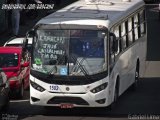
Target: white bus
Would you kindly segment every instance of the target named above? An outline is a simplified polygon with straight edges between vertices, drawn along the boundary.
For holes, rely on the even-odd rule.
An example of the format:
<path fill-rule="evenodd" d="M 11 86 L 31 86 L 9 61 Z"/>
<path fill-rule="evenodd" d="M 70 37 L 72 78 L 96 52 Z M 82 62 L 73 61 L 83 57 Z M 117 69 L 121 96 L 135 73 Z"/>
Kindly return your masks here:
<path fill-rule="evenodd" d="M 30 81 L 30 102 L 32 105 L 51 106 L 58 106 L 62 108 L 83 107 L 106 107 L 112 105 L 117 99 L 123 93 L 131 86 L 136 87 L 139 79 L 143 74 L 145 68 L 146 50 L 146 42 L 147 38 L 146 33 L 146 28 L 145 5 L 143 0 L 112 0 L 111 2 L 96 0 L 80 0 L 41 19 L 29 33 L 33 35 L 33 44 Z"/>

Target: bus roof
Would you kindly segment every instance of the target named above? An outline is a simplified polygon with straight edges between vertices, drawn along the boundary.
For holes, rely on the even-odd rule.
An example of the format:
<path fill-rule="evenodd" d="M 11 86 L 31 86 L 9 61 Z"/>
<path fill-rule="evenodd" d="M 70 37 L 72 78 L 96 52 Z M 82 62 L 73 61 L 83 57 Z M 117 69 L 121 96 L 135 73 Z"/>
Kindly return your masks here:
<path fill-rule="evenodd" d="M 141 7 L 145 4 L 143 0 L 109 0 L 112 2 L 108 2 L 108 0 L 102 0 L 105 2 L 95 2 L 97 3 L 92 2 L 88 4 L 87 4 L 86 0 L 80 0 L 64 8 L 41 19 L 37 24 L 68 24 L 87 25 L 101 25 L 109 28 L 110 27 L 114 24 L 126 17 Z M 94 1 L 92 0 L 87 0 L 90 1 Z"/>

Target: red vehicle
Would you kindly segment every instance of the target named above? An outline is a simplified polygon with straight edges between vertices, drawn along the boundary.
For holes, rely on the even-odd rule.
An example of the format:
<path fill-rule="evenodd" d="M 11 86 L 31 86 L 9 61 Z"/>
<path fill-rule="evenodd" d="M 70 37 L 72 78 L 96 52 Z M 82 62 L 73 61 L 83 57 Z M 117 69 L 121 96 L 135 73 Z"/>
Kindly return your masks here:
<path fill-rule="evenodd" d="M 29 85 L 30 65 L 30 58 L 28 52 L 27 52 L 21 47 L 0 47 L 0 58 L 2 62 L 1 61 L 0 66 L 7 76 L 7 78 L 9 81 L 10 88 L 11 92 L 11 94 L 15 94 L 19 96 L 19 97 L 23 97 L 24 91 L 25 88 L 26 90 L 29 86 Z"/>

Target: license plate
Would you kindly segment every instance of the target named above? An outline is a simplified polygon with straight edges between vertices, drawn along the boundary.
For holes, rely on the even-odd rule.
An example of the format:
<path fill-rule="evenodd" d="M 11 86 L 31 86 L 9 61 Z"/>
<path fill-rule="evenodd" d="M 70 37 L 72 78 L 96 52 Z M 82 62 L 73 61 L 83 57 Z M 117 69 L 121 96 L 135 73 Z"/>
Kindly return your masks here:
<path fill-rule="evenodd" d="M 73 108 L 75 106 L 73 104 L 65 103 L 63 104 L 61 104 L 60 107 L 61 108 L 65 109 L 69 108 Z"/>

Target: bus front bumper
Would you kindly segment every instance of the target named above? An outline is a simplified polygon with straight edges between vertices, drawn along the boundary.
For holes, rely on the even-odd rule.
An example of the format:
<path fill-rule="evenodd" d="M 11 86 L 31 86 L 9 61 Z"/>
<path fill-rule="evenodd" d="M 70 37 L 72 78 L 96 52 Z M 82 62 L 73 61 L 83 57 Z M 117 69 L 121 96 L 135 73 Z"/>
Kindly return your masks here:
<path fill-rule="evenodd" d="M 68 94 L 62 93 L 53 93 L 46 90 L 42 92 L 38 91 L 35 89 L 30 85 L 30 102 L 32 105 L 49 106 L 54 106 L 61 107 L 61 105 L 66 104 L 72 105 L 72 107 L 105 107 L 110 105 L 109 101 L 109 97 L 106 96 L 109 96 L 105 93 L 107 93 L 107 89 L 104 90 L 96 94 L 93 94 L 89 92 L 87 92 L 83 94 L 77 94 L 79 93 L 72 94 L 66 93 Z"/>

